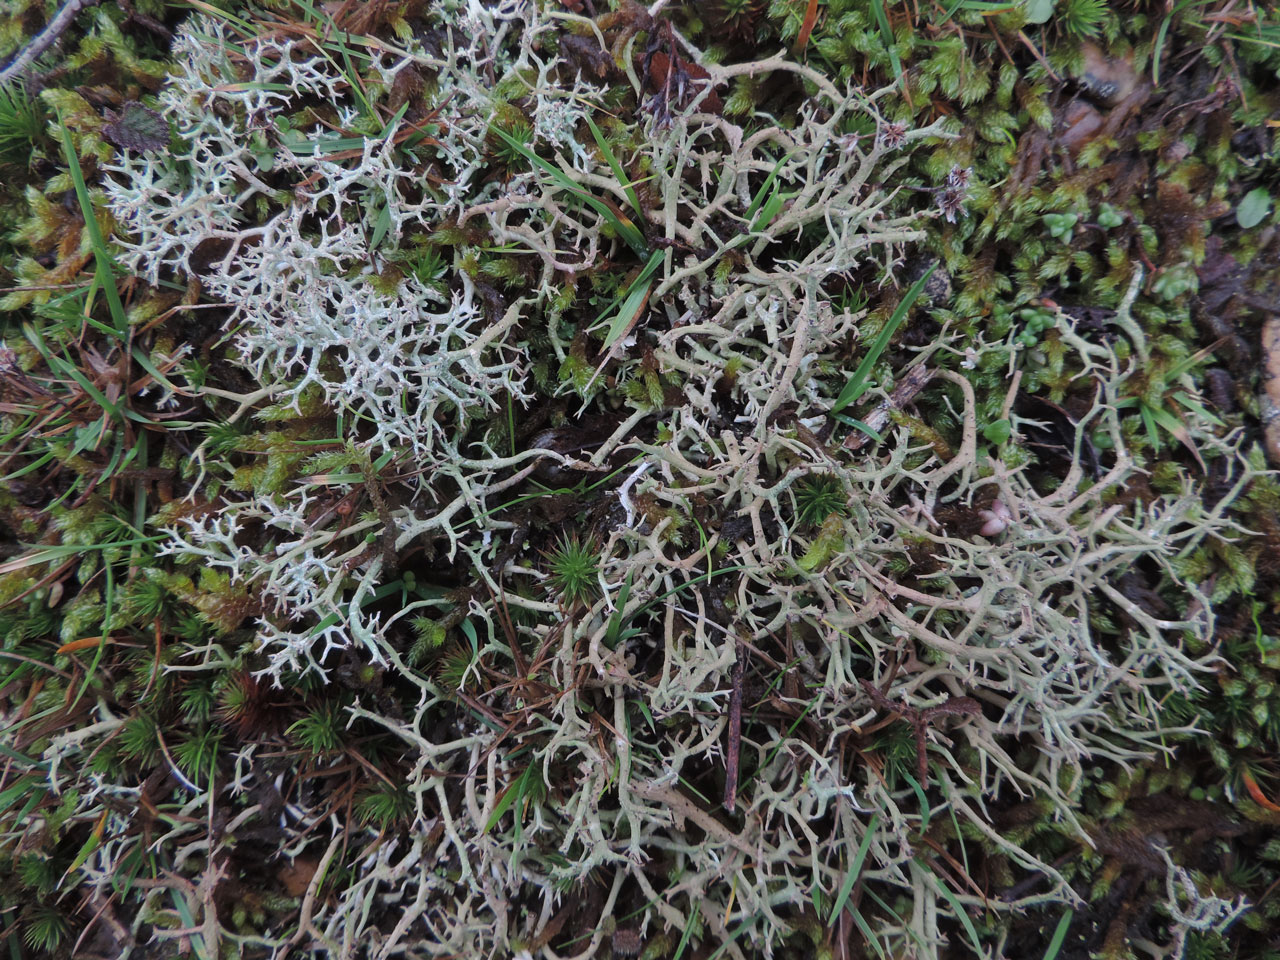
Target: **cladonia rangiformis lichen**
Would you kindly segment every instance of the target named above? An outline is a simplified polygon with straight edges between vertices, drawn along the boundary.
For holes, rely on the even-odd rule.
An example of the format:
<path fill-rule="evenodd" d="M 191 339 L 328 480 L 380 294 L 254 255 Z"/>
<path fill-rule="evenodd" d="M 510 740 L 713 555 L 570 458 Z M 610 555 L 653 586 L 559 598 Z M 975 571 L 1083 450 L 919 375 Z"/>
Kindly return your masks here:
<path fill-rule="evenodd" d="M 627 466 L 601 546 L 602 597 L 569 618 L 519 585 L 541 575 L 512 560 L 493 570 L 512 522 L 490 517 L 541 458 L 572 459 L 552 451 L 501 452 L 489 437 L 459 444 L 480 415 L 529 398 L 530 329 L 562 366 L 574 363 L 572 338 L 551 314 L 564 277 L 626 252 L 591 209 L 575 204 L 538 170 L 485 179 L 491 81 L 522 87 L 533 102 L 531 148 L 554 154 L 581 185 L 625 208 L 629 196 L 583 133 L 584 106 L 604 93 L 580 75 L 570 91 L 548 79 L 559 60 L 537 41 L 549 21 L 529 3 L 440 5 L 440 50 L 384 44 L 366 48 L 387 85 L 411 67 L 436 78 L 438 183 L 424 185 L 398 157 L 394 124 L 350 151 L 302 109 L 313 101 L 334 101 L 342 129 L 361 123 L 340 66 L 297 40 L 251 40 L 235 53 L 221 24 L 197 17 L 174 46 L 180 68 L 159 98 L 182 146 L 172 153 L 123 157 L 108 187 L 131 267 L 149 281 L 194 274 L 206 298 L 226 304 L 236 359 L 262 389 L 251 397 L 298 403 L 310 391 L 345 417 L 368 464 L 390 451 L 404 459 L 407 493 L 392 510 L 394 551 L 436 542 L 522 614 L 516 635 L 527 650 L 547 650 L 541 680 L 555 695 L 523 734 L 539 779 L 557 795 L 520 806 L 516 828 L 494 813 L 514 774 L 488 725 L 436 736 L 431 727 L 454 693 L 408 667 L 386 638 L 390 624 L 430 604 L 416 599 L 386 618 L 363 611 L 387 573 L 386 553 L 372 548 L 385 517 L 315 525 L 321 496 L 355 489 L 352 479 L 247 494 L 225 491 L 213 510 L 170 527 L 169 555 L 225 573 L 266 599 L 257 639 L 272 681 L 318 670 L 329 653 L 355 647 L 419 687 L 415 716 L 385 716 L 365 702 L 351 712 L 396 733 L 417 761 L 410 785 L 418 818 L 408 840 L 372 845 L 357 880 L 311 908 L 308 936 L 335 953 L 495 955 L 540 938 L 573 885 L 603 877 L 607 912 L 630 882 L 649 903 L 647 923 L 682 931 L 695 903 L 706 929 L 734 957 L 780 945 L 806 903 L 831 902 L 874 811 L 879 813 L 862 880 L 912 896 L 911 927 L 929 950 L 940 942 L 939 916 L 965 908 L 1011 910 L 1072 895 L 1063 877 L 990 827 L 983 804 L 1001 788 L 1051 798 L 1059 816 L 1070 819 L 1081 766 L 1090 756 L 1129 761 L 1159 749 L 1158 696 L 1194 686 L 1209 662 L 1188 653 L 1187 639 L 1209 639 L 1212 613 L 1193 583 L 1179 611 L 1160 619 L 1121 594 L 1114 581 L 1140 558 L 1176 583 L 1170 560 L 1230 525 L 1186 492 L 1129 511 L 1113 498 L 1137 473 L 1106 392 L 1122 375 L 1108 349 L 1081 340 L 1061 316 L 1063 340 L 1102 387 L 1102 400 L 1082 427 L 1110 439 L 1114 463 L 1096 479 L 1077 467 L 1053 490 L 978 453 L 974 392 L 962 376 L 942 372 L 964 439 L 947 461 L 909 444 L 905 430 L 858 456 L 811 440 L 826 421 L 866 314 L 838 305 L 845 278 L 871 259 L 891 273 L 921 233 L 920 215 L 892 205 L 894 174 L 914 146 L 943 135 L 941 126 L 886 135 L 876 96 L 842 89 L 781 56 L 756 65 L 706 65 L 711 80 L 666 127 L 651 123 L 639 140 L 656 198 L 645 233 L 666 248 L 647 302 L 652 317 L 636 332 L 675 393 L 622 407 L 600 377 L 566 379 L 562 391 L 618 407 L 618 427 L 576 465 L 592 476 L 620 455 Z M 837 767 L 841 738 L 876 717 L 859 683 L 881 684 L 903 662 L 912 665 L 888 695 L 916 708 L 972 696 L 983 710 L 928 740 L 930 766 L 954 815 L 1021 865 L 1050 877 L 1048 888 L 1007 905 L 944 897 L 913 856 L 914 794 L 866 770 L 849 783 Z M 755 773 L 737 797 L 742 826 L 736 833 L 677 788 L 688 768 L 720 764 L 731 666 L 750 646 L 785 633 L 806 685 L 792 705 L 824 739 L 784 725 L 753 726 L 741 743 Z M 482 221 L 492 239 L 541 257 L 539 281 L 502 311 L 490 311 L 460 262 L 436 285 L 411 276 L 380 284 L 384 253 L 407 236 Z M 752 133 L 703 107 L 709 86 L 759 71 L 791 72 L 812 91 L 796 122 Z M 969 505 L 993 488 L 1010 520 L 996 541 L 951 537 L 932 517 L 941 505 Z M 849 507 L 814 531 L 791 521 L 796 482 L 818 473 L 840 485 Z M 512 655 L 491 604 L 469 601 L 479 660 L 509 663 Z M 896 584 L 892 566 L 909 544 L 930 550 L 937 569 L 919 588 Z M 1090 619 L 1104 602 L 1132 621 L 1123 641 L 1101 640 Z M 633 673 L 639 640 L 619 626 L 635 622 L 660 651 L 655 671 Z M 373 902 L 397 903 L 402 917 L 389 933 L 364 927 Z M 918 360 L 974 353 L 944 329 Z M 297 183 L 282 195 L 258 175 L 264 152 Z M 735 522 L 708 536 L 692 518 L 709 501 Z M 777 178 L 779 205 L 764 208 L 753 196 L 763 175 Z M 1016 739 L 1039 746 L 1034 764 L 1016 762 L 1006 747 Z M 641 374 L 625 340 L 616 383 Z M 667 863 L 672 886 L 659 889 L 647 863 Z M 270 549 L 248 550 L 240 536 L 252 524 Z M 645 701 L 651 725 L 627 713 L 628 697 Z M 573 948 L 584 958 L 598 949 L 602 934 Z M 880 936 L 904 935 L 884 920 Z"/>

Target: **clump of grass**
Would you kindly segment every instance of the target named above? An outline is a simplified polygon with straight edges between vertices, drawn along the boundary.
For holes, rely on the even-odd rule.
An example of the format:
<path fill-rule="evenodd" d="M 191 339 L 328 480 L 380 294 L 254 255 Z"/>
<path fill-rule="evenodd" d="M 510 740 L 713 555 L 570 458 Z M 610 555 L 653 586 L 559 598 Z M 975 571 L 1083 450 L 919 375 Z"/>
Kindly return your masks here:
<path fill-rule="evenodd" d="M 415 639 L 409 653 L 409 662 L 415 666 L 421 666 L 433 653 L 441 648 L 447 637 L 447 631 L 441 623 L 429 617 L 421 616 L 413 619 L 412 623 Z"/>
<path fill-rule="evenodd" d="M 70 931 L 67 921 L 56 908 L 41 906 L 27 921 L 23 938 L 28 947 L 35 950 L 51 953 L 66 939 Z"/>
<path fill-rule="evenodd" d="M 494 138 L 493 153 L 495 161 L 506 171 L 514 172 L 524 161 L 526 152 L 531 150 L 534 138 L 533 127 L 523 118 L 509 119 L 505 122 L 494 126 L 493 131 L 496 135 Z"/>
<path fill-rule="evenodd" d="M 575 537 L 563 537 L 556 550 L 547 555 L 549 567 L 549 580 L 560 593 L 566 606 L 590 599 L 596 593 L 600 568 L 600 558 L 594 548 Z"/>
<path fill-rule="evenodd" d="M 405 785 L 386 782 L 381 782 L 357 802 L 356 813 L 361 822 L 374 825 L 384 830 L 405 819 L 411 814 L 413 806 L 412 796 Z"/>
<path fill-rule="evenodd" d="M 287 732 L 299 746 L 315 754 L 337 751 L 341 745 L 341 736 L 342 722 L 339 710 L 336 706 L 325 706 L 312 711 L 289 727 Z"/>
<path fill-rule="evenodd" d="M 797 522 L 801 525 L 807 526 L 820 524 L 834 513 L 844 517 L 848 512 L 846 495 L 838 478 L 830 475 L 818 475 L 805 478 L 797 483 L 795 493 Z"/>
<path fill-rule="evenodd" d="M 20 87 L 0 86 L 0 157 L 16 162 L 26 159 L 44 130 L 45 119 L 40 101 L 31 98 Z"/>

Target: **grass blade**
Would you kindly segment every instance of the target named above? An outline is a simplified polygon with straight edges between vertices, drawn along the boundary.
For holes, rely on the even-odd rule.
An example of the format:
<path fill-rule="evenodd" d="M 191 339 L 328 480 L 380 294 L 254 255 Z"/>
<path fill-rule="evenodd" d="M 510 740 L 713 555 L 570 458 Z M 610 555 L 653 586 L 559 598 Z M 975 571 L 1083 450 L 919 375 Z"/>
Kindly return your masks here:
<path fill-rule="evenodd" d="M 836 413 L 853 403 L 868 389 L 866 379 L 872 368 L 887 347 L 890 340 L 912 305 L 919 296 L 933 272 L 938 267 L 935 262 L 909 289 L 873 343 L 871 347 L 837 398 L 831 412 Z"/>
<path fill-rule="evenodd" d="M 903 775 L 915 794 L 921 810 L 922 821 L 919 827 L 919 836 L 925 836 L 932 813 L 931 808 L 921 784 L 910 774 L 904 771 Z"/>
<path fill-rule="evenodd" d="M 1225 423 L 1206 408 L 1183 391 L 1175 391 L 1172 397 L 1183 406 L 1193 411 L 1210 423 L 1216 426 L 1225 427 Z"/>
<path fill-rule="evenodd" d="M 663 254 L 662 250 L 656 250 L 650 256 L 648 262 L 628 289 L 617 316 L 611 322 L 603 344 L 604 349 L 612 347 L 622 335 L 647 297 L 650 287 L 649 279 L 662 262 Z M 609 313 L 607 312 L 591 328 L 599 327 Z"/>
<path fill-rule="evenodd" d="M 643 220 L 644 212 L 640 204 L 632 183 L 627 176 L 619 161 L 601 132 L 589 115 L 586 120 L 594 138 L 618 182 L 622 185 L 633 210 L 638 218 Z"/>
<path fill-rule="evenodd" d="M 608 222 L 629 246 L 641 257 L 647 257 L 649 253 L 644 236 L 640 229 L 614 205 L 591 194 L 574 181 L 564 170 L 538 156 L 524 144 L 495 126 L 491 130 L 509 146 L 518 152 L 550 177 L 557 187 L 569 193 L 578 201 L 588 206 Z"/>
<path fill-rule="evenodd" d="M 884 443 L 883 435 L 876 431 L 863 421 L 843 414 L 836 414 L 835 419 L 857 429 L 878 443 Z"/>
<path fill-rule="evenodd" d="M 535 765 L 532 761 L 520 776 L 506 791 L 496 804 L 493 812 L 482 831 L 482 835 L 489 833 L 513 805 L 526 794 Z"/>
<path fill-rule="evenodd" d="M 1068 909 L 1059 921 L 1047 948 L 1043 960 L 1056 960 L 1074 916 L 1074 910 Z"/>
<path fill-rule="evenodd" d="M 30 322 L 23 324 L 23 330 L 28 340 L 43 357 L 53 371 L 70 378 L 100 407 L 114 419 L 120 418 L 123 401 L 112 403 L 77 367 L 51 351 L 41 335 Z M 114 290 L 114 285 L 109 288 Z"/>
<path fill-rule="evenodd" d="M 622 624 L 625 607 L 630 595 L 632 579 L 632 572 L 628 571 L 619 593 L 614 612 L 610 619 L 604 642 L 609 649 L 616 649 Z"/>
<path fill-rule="evenodd" d="M 680 960 L 684 953 L 694 928 L 697 924 L 700 912 L 699 904 L 695 902 L 691 913 L 685 927 L 672 960 Z"/>
<path fill-rule="evenodd" d="M 98 279 L 106 296 L 110 312 L 118 333 L 122 334 L 128 329 L 128 319 L 115 284 L 114 271 L 114 260 L 101 233 L 70 133 L 60 113 L 57 116 L 64 154 L 94 254 Z"/>
<path fill-rule="evenodd" d="M 882 958 L 886 957 L 884 949 L 874 935 L 868 924 L 859 911 L 855 910 L 852 913 L 853 919 L 866 940 L 873 948 L 878 956 Z"/>
<path fill-rule="evenodd" d="M 895 39 L 885 11 L 884 0 L 872 0 L 872 6 L 882 39 L 889 55 L 896 82 L 905 89 L 905 81 L 902 66 L 896 50 Z"/>
<path fill-rule="evenodd" d="M 983 956 L 983 951 L 976 931 L 966 909 L 946 884 L 924 865 L 920 864 L 922 870 L 937 880 L 938 890 L 951 906 L 970 940 L 976 956 Z"/>
<path fill-rule="evenodd" d="M 875 813 L 868 822 L 864 836 L 848 868 L 847 872 L 832 908 L 828 923 L 832 926 L 836 921 L 850 896 L 854 885 L 860 875 L 862 866 L 868 853 L 871 840 L 878 826 L 879 814 Z"/>
<path fill-rule="evenodd" d="M 795 151 L 791 151 L 779 159 L 760 187 L 755 194 L 745 214 L 745 219 L 750 223 L 773 186 L 784 163 L 794 155 Z"/>

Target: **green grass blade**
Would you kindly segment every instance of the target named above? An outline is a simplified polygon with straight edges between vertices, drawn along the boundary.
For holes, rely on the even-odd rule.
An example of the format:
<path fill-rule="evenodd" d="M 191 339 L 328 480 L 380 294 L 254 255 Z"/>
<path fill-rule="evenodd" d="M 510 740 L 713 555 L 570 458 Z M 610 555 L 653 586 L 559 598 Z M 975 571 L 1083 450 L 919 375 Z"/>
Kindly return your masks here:
<path fill-rule="evenodd" d="M 935 878 L 939 892 L 952 908 L 970 940 L 976 956 L 982 956 L 983 951 L 976 931 L 966 909 L 951 890 L 947 887 L 944 881 L 939 878 L 926 866 L 916 861 L 925 872 Z"/>
<path fill-rule="evenodd" d="M 410 100 L 406 100 L 392 117 L 384 126 L 381 135 L 384 139 L 390 137 L 399 123 L 405 115 L 410 104 Z"/>
<path fill-rule="evenodd" d="M 832 408 L 832 413 L 836 413 L 853 403 L 868 389 L 866 379 L 872 368 L 887 347 L 889 342 L 914 302 L 918 298 L 937 265 L 933 265 L 909 289 L 873 343 L 871 347 L 837 398 Z"/>
<path fill-rule="evenodd" d="M 878 443 L 884 443 L 884 436 L 861 420 L 842 414 L 833 415 L 836 420 L 847 425 L 854 427 L 874 440 Z"/>
<path fill-rule="evenodd" d="M 887 957 L 884 949 L 874 935 L 868 924 L 859 911 L 853 909 L 852 913 L 853 919 L 866 940 L 873 948 L 877 956 L 881 958 Z"/>
<path fill-rule="evenodd" d="M 699 904 L 695 902 L 691 913 L 689 917 L 672 960 L 680 960 L 684 953 L 692 934 L 692 932 L 697 923 L 700 911 Z"/>
<path fill-rule="evenodd" d="M 664 252 L 656 249 L 650 256 L 648 261 L 634 282 L 629 287 L 621 306 L 609 326 L 603 345 L 604 350 L 612 347 L 630 324 L 647 296 L 651 287 L 650 278 L 663 261 Z M 599 321 L 592 325 L 592 329 L 600 326 L 610 311 L 606 311 Z"/>
<path fill-rule="evenodd" d="M 1153 409 L 1147 403 L 1141 403 L 1139 408 L 1141 417 L 1145 428 L 1151 441 L 1154 452 L 1159 453 L 1161 449 L 1161 444 L 1159 431 L 1156 425 L 1156 420 Z"/>
<path fill-rule="evenodd" d="M 733 565 L 727 567 L 715 569 L 687 580 L 675 586 L 652 598 L 637 610 L 637 614 L 647 611 L 658 605 L 667 598 L 717 576 L 748 569 L 747 565 Z"/>
<path fill-rule="evenodd" d="M 647 257 L 649 253 L 642 231 L 615 207 L 590 194 L 559 167 L 544 160 L 522 143 L 495 126 L 491 130 L 509 146 L 530 161 L 535 167 L 548 175 L 557 187 L 569 193 L 578 201 L 588 206 L 608 222 L 625 242 L 641 257 Z"/>
<path fill-rule="evenodd" d="M 868 853 L 871 840 L 878 826 L 879 814 L 875 813 L 868 822 L 864 836 L 850 864 L 835 901 L 828 921 L 830 926 L 835 923 L 851 894 L 853 887 L 861 873 L 862 866 Z"/>
<path fill-rule="evenodd" d="M 1175 391 L 1172 396 L 1184 407 L 1196 413 L 1210 423 L 1219 427 L 1226 427 L 1225 423 L 1206 408 L 1183 391 Z"/>
<path fill-rule="evenodd" d="M 752 201 L 747 210 L 744 219 L 751 222 L 775 183 L 782 166 L 796 151 L 791 151 L 779 159 L 775 165 L 753 197 Z"/>
<path fill-rule="evenodd" d="M 39 786 L 43 779 L 27 773 L 19 778 L 12 786 L 0 793 L 0 813 L 4 812 L 20 798 L 26 795 L 33 787 L 42 794 L 46 792 Z"/>
<path fill-rule="evenodd" d="M 782 210 L 787 200 L 795 196 L 795 191 L 784 193 L 777 189 L 775 184 L 775 188 L 770 194 L 750 228 L 751 233 L 759 232 L 771 223 Z"/>
<path fill-rule="evenodd" d="M 918 781 L 910 774 L 904 771 L 903 775 L 915 794 L 922 812 L 922 821 L 918 831 L 922 837 L 927 831 L 932 811 L 924 791 Z"/>
<path fill-rule="evenodd" d="M 118 333 L 122 334 L 128 329 L 128 319 L 115 284 L 114 271 L 114 260 L 104 240 L 94 213 L 93 207 L 70 133 L 60 113 L 57 116 L 64 154 L 94 254 L 98 278 L 106 296 L 110 312 Z"/>
<path fill-rule="evenodd" d="M 883 0 L 872 0 L 872 6 L 882 39 L 889 55 L 896 82 L 905 88 L 905 81 L 902 66 L 896 50 L 895 38 L 888 20 Z"/>
<path fill-rule="evenodd" d="M 87 395 L 113 418 L 119 418 L 124 401 L 111 402 L 84 375 L 77 367 L 58 355 L 53 353 L 39 332 L 29 321 L 23 324 L 24 334 L 54 371 L 75 381 Z"/>
<path fill-rule="evenodd" d="M 292 143 L 287 145 L 287 149 L 296 156 L 320 156 L 352 150 L 362 150 L 367 139 L 363 137 L 340 138 L 324 139 L 302 143 Z"/>
<path fill-rule="evenodd" d="M 161 386 L 175 394 L 182 395 L 182 391 L 169 381 L 163 373 L 159 370 L 145 353 L 139 348 L 135 346 L 132 351 L 134 361 Z"/>
<path fill-rule="evenodd" d="M 614 612 L 610 618 L 604 642 L 609 649 L 616 649 L 622 624 L 625 607 L 630 595 L 632 580 L 632 570 L 628 572 L 620 589 Z"/>
<path fill-rule="evenodd" d="M 381 208 L 375 222 L 373 234 L 369 242 L 369 248 L 372 252 L 378 248 L 389 231 L 391 224 L 391 212 L 389 204 L 384 204 Z"/>
<path fill-rule="evenodd" d="M 511 807 L 527 792 L 528 785 L 536 765 L 531 761 L 522 774 L 506 791 L 496 804 L 493 812 L 482 831 L 482 835 L 487 834 L 492 830 Z"/>
<path fill-rule="evenodd" d="M 604 136 L 589 115 L 586 120 L 594 138 L 617 180 L 623 187 L 633 211 L 641 221 L 644 217 L 644 213 L 632 184 Z"/>
<path fill-rule="evenodd" d="M 0 565 L 0 572 L 10 572 L 27 567 L 73 556 L 95 550 L 103 550 L 113 547 L 130 547 L 136 544 L 151 544 L 161 542 L 167 538 L 161 536 L 133 538 L 110 542 L 87 544 L 62 544 L 39 548 L 36 552 L 9 560 Z"/>
<path fill-rule="evenodd" d="M 1257 44 L 1273 48 L 1280 49 L 1280 31 L 1272 30 L 1267 32 L 1263 32 L 1256 36 L 1252 36 L 1240 34 L 1229 34 L 1226 36 L 1240 41 Z"/>
<path fill-rule="evenodd" d="M 729 932 L 729 936 L 707 960 L 716 960 L 731 948 L 732 944 L 756 922 L 763 914 L 756 914 L 751 917 L 740 924 L 733 930 Z"/>
<path fill-rule="evenodd" d="M 53 452 L 47 452 L 28 465 L 6 475 L 1 479 L 5 481 L 17 479 L 22 477 L 37 470 L 52 460 L 57 455 Z"/>
<path fill-rule="evenodd" d="M 632 287 L 618 314 L 611 323 L 602 346 L 607 349 L 613 346 L 630 326 L 647 299 L 652 284 L 647 279 L 642 282 L 638 280 Z"/>
<path fill-rule="evenodd" d="M 41 771 L 47 773 L 49 769 L 49 762 L 34 759 L 16 751 L 3 744 L 0 744 L 0 756 L 4 756 L 31 769 Z"/>
<path fill-rule="evenodd" d="M 187 0 L 187 2 L 174 5 L 181 7 L 189 7 L 215 18 L 219 18 L 234 25 L 246 36 L 253 36 L 256 32 L 251 23 L 247 20 L 219 7 L 201 0 Z"/>
<path fill-rule="evenodd" d="M 171 896 L 184 927 L 188 929 L 195 929 L 197 925 L 185 899 L 177 890 L 171 890 Z M 203 935 L 194 933 L 189 935 L 189 942 L 192 950 L 197 960 L 216 960 L 207 953 Z"/>
<path fill-rule="evenodd" d="M 1047 948 L 1043 960 L 1056 960 L 1074 916 L 1074 910 L 1068 909 L 1059 921 Z"/>

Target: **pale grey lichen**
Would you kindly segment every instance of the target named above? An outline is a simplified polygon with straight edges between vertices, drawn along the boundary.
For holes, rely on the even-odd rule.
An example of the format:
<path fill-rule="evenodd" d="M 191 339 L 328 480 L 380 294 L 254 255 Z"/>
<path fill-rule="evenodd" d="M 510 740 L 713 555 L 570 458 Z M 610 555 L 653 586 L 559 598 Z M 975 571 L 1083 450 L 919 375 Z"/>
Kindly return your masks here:
<path fill-rule="evenodd" d="M 152 283 L 173 271 L 198 276 L 207 295 L 228 305 L 240 361 L 262 385 L 285 384 L 296 394 L 317 385 L 334 408 L 347 409 L 371 427 L 370 447 L 406 446 L 421 456 L 449 443 L 471 407 L 492 407 L 500 395 L 524 398 L 518 348 L 495 336 L 470 284 L 449 297 L 409 276 L 392 293 L 372 275 L 385 265 L 369 239 L 380 232 L 394 245 L 408 225 L 433 228 L 447 217 L 451 201 L 421 190 L 418 178 L 398 161 L 393 129 L 365 140 L 357 163 L 330 160 L 333 138 L 320 127 L 298 132 L 307 139 L 282 139 L 267 125 L 308 96 L 340 102 L 345 79 L 335 64 L 293 42 L 254 41 L 245 45 L 248 61 L 238 69 L 230 60 L 220 24 L 210 19 L 197 19 L 175 46 L 181 69 L 160 100 L 186 150 L 157 156 L 123 156 L 108 187 L 116 217 L 133 238 L 124 242 L 128 265 Z M 283 198 L 260 180 L 254 134 L 266 135 L 275 165 L 292 173 L 299 185 Z M 256 200 L 284 206 L 254 227 Z M 193 258 L 203 245 L 217 249 L 208 268 L 193 269 Z M 340 106 L 341 124 L 350 126 L 357 118 L 353 108 Z"/>
<path fill-rule="evenodd" d="M 266 123 L 306 95 L 341 101 L 346 87 L 337 66 L 286 40 L 249 42 L 234 63 L 217 22 L 197 18 L 177 44 L 181 67 L 160 101 L 187 147 L 171 156 L 121 159 L 109 189 L 131 267 L 153 283 L 171 273 L 196 273 L 206 294 L 228 305 L 237 359 L 269 395 L 311 390 L 360 421 L 364 452 L 406 451 L 420 470 L 392 514 L 394 550 L 436 540 L 520 616 L 503 619 L 474 597 L 464 609 L 476 643 L 471 669 L 513 661 L 509 636 L 547 656 L 539 668 L 555 704 L 528 720 L 525 763 L 560 794 L 556 803 L 531 801 L 508 827 L 499 808 L 515 774 L 493 728 L 478 722 L 438 737 L 432 726 L 457 695 L 408 667 L 386 636 L 391 624 L 432 604 L 418 599 L 383 617 L 364 610 L 386 572 L 384 557 L 368 547 L 383 518 L 317 529 L 312 521 L 319 480 L 282 493 L 232 494 L 211 514 L 171 524 L 165 554 L 220 571 L 269 600 L 256 637 L 272 681 L 319 670 L 330 652 L 354 648 L 395 671 L 420 697 L 411 716 L 392 716 L 359 702 L 349 712 L 398 736 L 412 760 L 413 828 L 405 842 L 371 842 L 354 881 L 309 911 L 296 936 L 334 954 L 498 956 L 544 936 L 573 885 L 605 877 L 607 913 L 627 883 L 643 894 L 648 922 L 683 931 L 697 916 L 730 958 L 779 949 L 804 904 L 833 900 L 853 849 L 868 844 L 863 880 L 912 897 L 910 921 L 878 920 L 875 935 L 892 949 L 939 946 L 955 907 L 1009 911 L 1075 897 L 1063 875 L 991 827 L 983 806 L 1002 789 L 1047 797 L 1069 822 L 1082 767 L 1093 756 L 1129 762 L 1161 750 L 1158 696 L 1195 688 L 1213 660 L 1189 651 L 1212 634 L 1212 613 L 1196 585 L 1179 581 L 1171 558 L 1231 526 L 1185 490 L 1132 516 L 1108 499 L 1141 471 L 1126 449 L 1113 391 L 1123 374 L 1111 348 L 1062 335 L 1104 398 L 1082 427 L 1108 436 L 1115 461 L 1095 480 L 1076 467 L 1053 489 L 978 452 L 974 390 L 962 376 L 942 372 L 964 439 L 949 460 L 911 446 L 905 430 L 858 460 L 811 440 L 832 409 L 845 351 L 867 316 L 832 306 L 833 290 L 872 256 L 891 274 L 923 232 L 919 215 L 893 210 L 887 181 L 938 126 L 912 132 L 884 122 L 874 95 L 838 90 L 809 68 L 783 60 L 708 68 L 711 86 L 752 71 L 789 70 L 815 86 L 795 125 L 751 133 L 694 105 L 638 144 L 660 202 L 645 228 L 668 246 L 647 300 L 662 321 L 639 333 L 680 399 L 674 405 L 633 402 L 612 434 L 576 467 L 601 473 L 618 453 L 640 461 L 615 495 L 620 521 L 604 525 L 600 600 L 569 617 L 526 585 L 541 574 L 502 555 L 493 510 L 546 451 L 500 455 L 489 440 L 457 444 L 476 412 L 526 397 L 521 319 L 546 315 L 564 280 L 620 246 L 594 211 L 577 207 L 537 171 L 481 184 L 488 119 L 486 72 L 529 92 L 536 141 L 584 186 L 627 208 L 628 193 L 575 131 L 591 84 L 579 77 L 572 99 L 550 89 L 551 58 L 532 42 L 547 23 L 531 3 L 440 4 L 445 52 L 381 49 L 374 55 L 386 79 L 413 65 L 430 67 L 450 112 L 437 149 L 450 181 L 431 189 L 407 182 L 388 131 L 339 163 L 325 154 L 320 126 L 300 131 L 317 150 L 281 138 Z M 862 769 L 850 783 L 838 764 L 842 741 L 873 720 L 864 679 L 911 708 L 969 696 L 986 706 L 949 732 L 930 731 L 927 750 L 947 810 L 1017 864 L 1048 876 L 1051 890 L 1006 905 L 941 891 L 913 854 L 921 816 L 913 791 Z M 756 776 L 737 799 L 744 826 L 736 832 L 673 786 L 698 767 L 723 767 L 724 706 L 735 661 L 782 634 L 808 687 L 787 706 L 818 724 L 819 745 L 772 719 L 742 735 Z M 500 316 L 487 315 L 465 270 L 457 270 L 448 296 L 410 276 L 388 291 L 371 238 L 473 219 L 543 261 L 537 284 Z M 1186 593 L 1185 608 L 1164 620 L 1126 599 L 1110 582 L 1141 557 Z M 814 473 L 834 479 L 849 504 L 817 533 L 794 520 L 795 483 Z M 994 541 L 953 537 L 933 517 L 938 507 L 1000 502 L 1007 522 Z M 938 568 L 925 585 L 902 587 L 890 573 L 908 544 L 928 545 Z M 255 174 L 255 132 L 299 185 L 282 198 Z M 1103 597 L 1136 624 L 1122 639 L 1103 642 L 1089 620 Z M 708 502 L 736 521 L 731 543 L 692 533 L 691 518 Z M 658 667 L 637 671 L 638 641 L 620 628 L 636 619 L 658 646 Z M 550 322 L 545 339 L 558 363 L 571 359 L 572 341 Z M 973 349 L 945 331 L 920 356 Z M 567 377 L 562 390 L 589 402 L 603 385 Z M 671 866 L 671 886 L 659 891 L 646 863 L 659 856 Z M 1039 747 L 1034 763 L 1020 763 L 1005 748 L 1014 737 Z M 636 425 L 660 413 L 663 442 L 637 439 Z M 852 115 L 878 130 L 866 141 L 839 134 Z M 391 930 L 375 931 L 367 918 L 378 904 L 397 913 Z M 301 808 L 291 826 L 300 842 L 321 821 Z M 269 549 L 249 551 L 239 533 L 252 522 Z M 776 176 L 776 205 L 754 195 L 766 175 Z M 639 695 L 652 719 L 642 728 L 626 708 Z M 575 954 L 588 957 L 604 942 L 599 930 Z M 623 359 L 616 383 L 636 375 L 637 360 Z M 197 249 L 222 244 L 205 267 Z"/>

